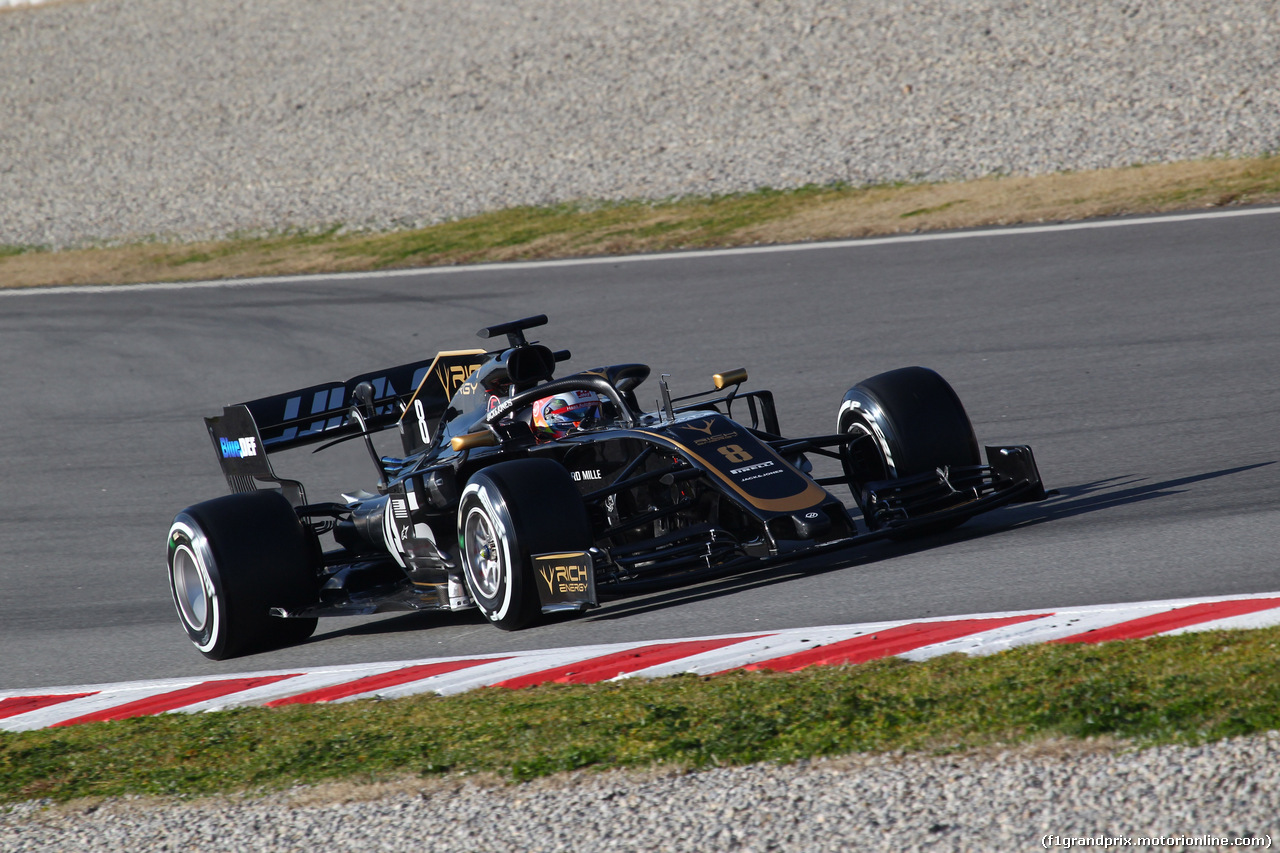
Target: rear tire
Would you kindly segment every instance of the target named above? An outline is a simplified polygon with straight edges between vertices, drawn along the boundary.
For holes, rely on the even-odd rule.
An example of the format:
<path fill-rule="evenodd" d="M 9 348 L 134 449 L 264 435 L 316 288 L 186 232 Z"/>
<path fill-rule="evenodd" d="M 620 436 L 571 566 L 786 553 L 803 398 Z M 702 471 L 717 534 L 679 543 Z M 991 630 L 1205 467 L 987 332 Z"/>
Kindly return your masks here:
<path fill-rule="evenodd" d="M 462 492 L 458 514 L 458 532 L 464 577 L 471 596 L 487 619 L 501 630 L 517 630 L 534 624 L 542 614 L 533 571 L 532 554 L 559 551 L 586 551 L 592 544 L 590 521 L 576 485 L 565 468 L 555 461 L 544 459 L 524 459 L 499 463 L 475 472 Z"/>
<path fill-rule="evenodd" d="M 188 507 L 175 517 L 168 536 L 168 569 L 170 590 L 182 627 L 203 656 L 218 661 L 260 650 L 299 643 L 313 635 L 317 619 L 285 619 L 269 615 L 271 607 L 297 608 L 316 602 L 318 593 L 317 562 L 320 548 L 314 533 L 300 521 L 292 506 L 278 491 L 264 490 L 252 493 L 234 494 Z"/>
<path fill-rule="evenodd" d="M 846 393 L 838 415 L 837 429 L 841 433 L 859 433 L 867 438 L 849 446 L 842 461 L 855 498 L 865 512 L 863 490 L 867 483 L 928 473 L 940 468 L 981 465 L 978 445 L 971 423 L 960 400 L 949 384 L 937 372 L 921 367 L 907 367 L 876 375 L 857 384 Z M 903 533 L 908 537 L 938 532 L 958 525 L 962 521 L 949 521 Z"/>

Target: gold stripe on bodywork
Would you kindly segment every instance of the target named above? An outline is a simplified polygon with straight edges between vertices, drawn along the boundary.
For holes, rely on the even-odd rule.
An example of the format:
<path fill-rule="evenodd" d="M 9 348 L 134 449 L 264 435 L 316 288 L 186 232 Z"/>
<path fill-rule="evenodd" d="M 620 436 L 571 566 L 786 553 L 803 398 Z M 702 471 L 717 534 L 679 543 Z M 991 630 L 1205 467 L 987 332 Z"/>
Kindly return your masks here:
<path fill-rule="evenodd" d="M 699 462 L 726 485 L 750 504 L 760 510 L 770 512 L 794 512 L 810 508 L 829 498 L 828 493 L 814 482 L 797 471 L 771 448 L 763 444 L 759 445 L 775 460 L 804 479 L 807 484 L 805 489 L 795 495 L 782 498 L 766 499 L 753 496 L 736 483 L 708 460 L 687 446 L 663 434 L 640 430 L 640 434 L 658 439 L 675 447 Z"/>

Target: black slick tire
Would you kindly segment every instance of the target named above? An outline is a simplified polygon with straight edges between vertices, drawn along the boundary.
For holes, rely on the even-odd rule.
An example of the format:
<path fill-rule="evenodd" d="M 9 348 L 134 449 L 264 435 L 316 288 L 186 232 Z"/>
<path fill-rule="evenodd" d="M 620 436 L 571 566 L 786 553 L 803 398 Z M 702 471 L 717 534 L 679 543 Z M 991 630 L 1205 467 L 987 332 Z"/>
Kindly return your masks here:
<path fill-rule="evenodd" d="M 906 367 L 876 375 L 857 384 L 846 393 L 838 414 L 837 428 L 840 433 L 859 433 L 864 440 L 851 444 L 842 459 L 856 501 L 863 505 L 862 490 L 866 483 L 923 474 L 942 468 L 981 465 L 979 449 L 971 423 L 959 398 L 949 384 L 936 372 L 922 367 Z M 908 536 L 923 535 L 956 526 L 960 520 L 913 530 Z"/>
<path fill-rule="evenodd" d="M 285 619 L 269 615 L 271 607 L 295 608 L 316 602 L 318 587 L 316 568 L 320 547 L 313 532 L 301 522 L 290 504 L 278 491 L 266 490 L 231 495 L 187 507 L 175 517 L 169 532 L 167 554 L 169 586 L 180 621 L 189 639 L 205 657 L 219 661 L 255 651 L 303 642 L 315 631 L 317 619 Z"/>
<path fill-rule="evenodd" d="M 473 600 L 489 621 L 502 630 L 517 630 L 534 624 L 542 614 L 533 571 L 532 554 L 560 551 L 585 551 L 592 543 L 590 521 L 578 490 L 565 467 L 549 459 L 524 459 L 498 463 L 474 473 L 462 491 L 457 519 L 464 578 Z"/>

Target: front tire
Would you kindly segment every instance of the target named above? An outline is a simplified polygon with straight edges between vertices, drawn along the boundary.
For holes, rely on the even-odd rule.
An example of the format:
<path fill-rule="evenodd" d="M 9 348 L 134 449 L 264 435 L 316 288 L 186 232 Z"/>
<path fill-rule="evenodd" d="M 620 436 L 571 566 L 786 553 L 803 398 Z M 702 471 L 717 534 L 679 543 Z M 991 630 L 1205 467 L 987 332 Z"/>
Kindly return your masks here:
<path fill-rule="evenodd" d="M 501 630 L 517 630 L 534 624 L 542 614 L 533 571 L 532 554 L 556 551 L 586 551 L 592 543 L 590 521 L 576 485 L 562 464 L 546 459 L 524 459 L 499 463 L 478 471 L 471 477 L 461 496 L 457 523 L 464 578 L 471 596 L 487 619 Z"/>
<path fill-rule="evenodd" d="M 208 659 L 222 660 L 259 650 L 299 643 L 312 636 L 317 619 L 286 619 L 270 616 L 270 607 L 294 608 L 315 602 L 319 590 L 315 568 L 320 547 L 313 532 L 302 524 L 289 502 L 277 491 L 263 491 L 230 495 L 186 508 L 175 517 L 168 535 L 168 571 L 170 591 L 182 626 L 195 647 Z"/>
<path fill-rule="evenodd" d="M 846 393 L 838 415 L 837 428 L 840 433 L 855 433 L 864 439 L 848 446 L 842 461 L 855 499 L 866 512 L 864 490 L 867 483 L 911 476 L 948 468 L 981 465 L 979 449 L 970 420 L 959 398 L 949 384 L 937 372 L 921 367 L 907 367 L 876 375 L 857 384 Z M 959 525 L 959 520 L 910 530 L 909 536 L 933 533 Z"/>

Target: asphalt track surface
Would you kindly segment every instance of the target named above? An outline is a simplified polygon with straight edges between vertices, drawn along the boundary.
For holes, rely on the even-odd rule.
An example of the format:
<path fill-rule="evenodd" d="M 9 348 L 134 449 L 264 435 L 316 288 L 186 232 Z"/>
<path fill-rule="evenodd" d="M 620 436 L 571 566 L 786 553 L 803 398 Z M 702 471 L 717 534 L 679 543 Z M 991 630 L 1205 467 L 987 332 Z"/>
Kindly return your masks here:
<path fill-rule="evenodd" d="M 0 485 L 0 688 L 29 688 L 547 648 L 1037 608 L 1274 591 L 1280 583 L 1280 441 L 1280 214 L 921 241 L 898 241 L 754 254 L 708 254 L 625 263 L 475 269 L 436 274 L 289 281 L 251 286 L 17 294 L 0 298 Z M 482 343 L 473 335 L 480 326 L 537 313 L 552 317 L 540 339 L 574 351 L 573 368 L 640 360 L 669 375 L 675 394 L 709 388 L 709 374 L 746 364 L 753 386 L 774 389 L 787 434 L 828 433 L 842 392 L 861 377 L 912 363 L 933 367 L 950 380 L 967 406 L 981 443 L 1031 443 L 1047 485 L 1059 493 L 1046 502 L 999 510 L 951 533 L 910 544 L 882 543 L 842 554 L 607 604 L 590 615 L 508 635 L 487 625 L 473 612 L 323 620 L 314 639 L 299 647 L 220 663 L 203 660 L 180 630 L 165 584 L 164 538 L 171 516 L 185 505 L 226 492 L 201 419 L 226 404 Z M 375 480 L 361 447 L 355 442 L 316 456 L 303 451 L 276 460 L 277 471 L 304 479 L 313 500 Z M 642 401 L 657 394 L 653 381 L 639 390 Z"/>

